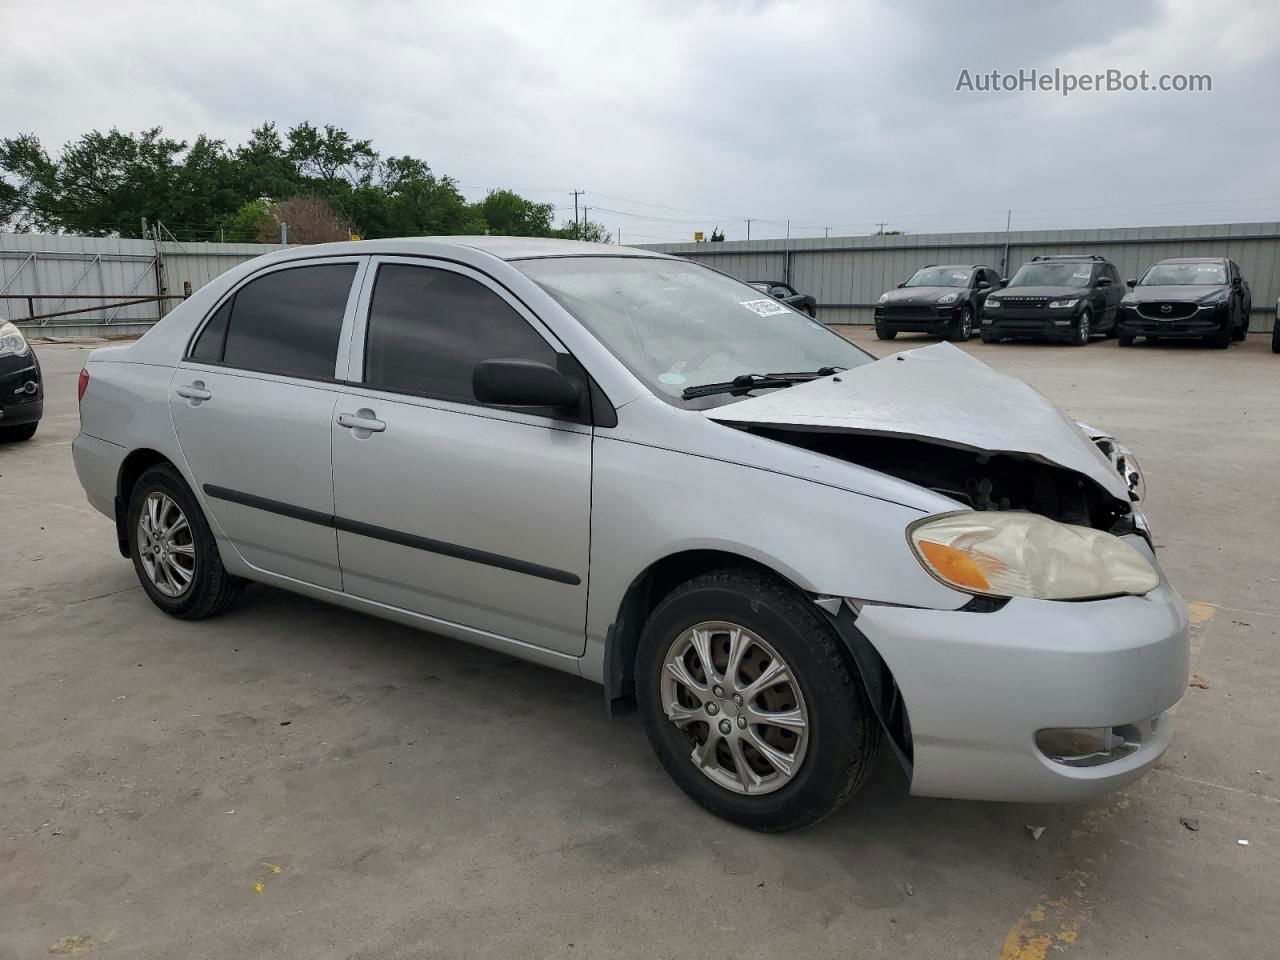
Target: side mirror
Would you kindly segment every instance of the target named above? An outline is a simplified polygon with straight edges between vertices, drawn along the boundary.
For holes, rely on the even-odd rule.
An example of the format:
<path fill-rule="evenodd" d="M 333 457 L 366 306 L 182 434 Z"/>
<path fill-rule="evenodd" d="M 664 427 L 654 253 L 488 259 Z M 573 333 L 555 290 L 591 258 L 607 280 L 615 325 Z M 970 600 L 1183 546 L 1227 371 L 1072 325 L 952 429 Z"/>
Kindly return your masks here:
<path fill-rule="evenodd" d="M 1001 278 L 999 282 L 999 287 L 1004 288 L 1008 286 L 1009 282 L 1009 278 Z"/>
<path fill-rule="evenodd" d="M 1112 280 L 1108 277 L 1100 277 L 1095 283 L 1095 287 L 1100 288 L 1108 287 L 1112 285 Z"/>
<path fill-rule="evenodd" d="M 905 280 L 904 282 L 900 282 L 896 285 L 897 287 L 898 288 L 905 288 L 906 284 Z"/>
<path fill-rule="evenodd" d="M 1126 280 L 1126 284 L 1128 288 L 1133 289 L 1136 285 L 1138 281 L 1134 278 L 1130 278 Z"/>
<path fill-rule="evenodd" d="M 1236 277 L 1231 280 L 1231 285 L 1236 288 L 1240 287 L 1242 283 L 1241 278 Z"/>
<path fill-rule="evenodd" d="M 991 288 L 991 283 L 984 279 L 982 279 L 977 282 L 976 287 L 977 290 L 983 290 Z"/>
<path fill-rule="evenodd" d="M 553 367 L 542 362 L 518 359 L 493 359 L 478 363 L 473 370 L 473 392 L 480 402 L 504 406 L 553 407 L 568 407 L 578 403 L 581 388 Z"/>

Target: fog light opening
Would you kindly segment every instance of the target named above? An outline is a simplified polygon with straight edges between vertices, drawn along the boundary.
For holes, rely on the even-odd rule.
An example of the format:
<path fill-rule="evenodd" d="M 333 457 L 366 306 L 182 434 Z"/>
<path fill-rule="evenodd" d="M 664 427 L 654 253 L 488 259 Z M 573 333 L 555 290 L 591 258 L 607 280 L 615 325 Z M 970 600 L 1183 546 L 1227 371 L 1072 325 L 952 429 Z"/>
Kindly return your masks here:
<path fill-rule="evenodd" d="M 1052 728 L 1038 731 L 1035 738 L 1036 746 L 1044 756 L 1052 762 L 1071 767 L 1092 767 L 1116 761 L 1137 751 L 1142 745 L 1142 733 L 1138 726 L 1131 724 L 1109 727 L 1087 728 Z"/>

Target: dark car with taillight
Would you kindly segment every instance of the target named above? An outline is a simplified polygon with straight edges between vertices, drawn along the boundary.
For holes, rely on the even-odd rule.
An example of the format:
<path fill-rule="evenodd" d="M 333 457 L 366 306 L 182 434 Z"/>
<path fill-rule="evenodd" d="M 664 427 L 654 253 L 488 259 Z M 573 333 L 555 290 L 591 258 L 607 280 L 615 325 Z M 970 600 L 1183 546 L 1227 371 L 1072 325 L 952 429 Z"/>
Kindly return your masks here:
<path fill-rule="evenodd" d="M 983 342 L 991 343 L 1008 338 L 1032 338 L 1084 346 L 1094 334 L 1115 335 L 1119 303 L 1124 293 L 1116 267 L 1100 255 L 1067 255 L 1037 256 L 1022 265 L 1005 287 L 987 298 L 982 314 L 981 335 Z"/>
<path fill-rule="evenodd" d="M 788 283 L 781 281 L 749 281 L 750 286 L 765 293 L 774 298 L 813 318 L 817 317 L 817 305 L 816 300 L 812 295 L 800 293 Z"/>
<path fill-rule="evenodd" d="M 1232 342 L 1246 339 L 1251 306 L 1251 292 L 1236 263 L 1228 258 L 1173 258 L 1160 261 L 1150 267 L 1140 280 L 1128 280 L 1130 291 L 1121 302 L 1118 338 L 1120 346 L 1130 346 L 1139 335 L 1152 340 L 1198 338 L 1217 348 L 1226 348 Z"/>
<path fill-rule="evenodd" d="M 901 332 L 922 332 L 961 342 L 969 339 L 987 296 L 1001 282 L 998 273 L 988 265 L 928 265 L 919 269 L 907 280 L 898 284 L 897 288 L 881 295 L 874 311 L 875 331 L 879 339 L 892 340 Z"/>
<path fill-rule="evenodd" d="M 34 351 L 20 330 L 12 323 L 0 321 L 0 442 L 28 440 L 34 435 L 43 411 L 43 389 L 40 365 Z"/>

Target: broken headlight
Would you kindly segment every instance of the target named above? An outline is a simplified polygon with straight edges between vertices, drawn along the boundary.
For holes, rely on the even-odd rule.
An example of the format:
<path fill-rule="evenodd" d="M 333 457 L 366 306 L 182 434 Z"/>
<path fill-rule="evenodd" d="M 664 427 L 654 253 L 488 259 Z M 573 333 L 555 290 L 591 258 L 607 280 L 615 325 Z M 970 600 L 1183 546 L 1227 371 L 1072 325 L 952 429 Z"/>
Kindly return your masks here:
<path fill-rule="evenodd" d="M 1061 523 L 1032 513 L 965 511 L 924 519 L 908 527 L 908 537 L 915 554 L 926 570 L 946 585 L 967 593 L 1004 598 L 1021 597 L 1058 600 L 1079 600 L 1145 594 L 1156 587 L 1160 580 L 1152 564 L 1132 546 L 1113 535 L 1089 528 Z"/>

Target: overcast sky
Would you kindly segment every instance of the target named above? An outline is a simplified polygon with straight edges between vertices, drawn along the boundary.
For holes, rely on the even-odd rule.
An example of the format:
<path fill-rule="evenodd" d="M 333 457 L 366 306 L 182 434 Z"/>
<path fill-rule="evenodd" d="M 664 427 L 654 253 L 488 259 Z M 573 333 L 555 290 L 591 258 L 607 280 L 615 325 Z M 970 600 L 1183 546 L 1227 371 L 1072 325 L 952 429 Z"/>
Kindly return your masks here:
<path fill-rule="evenodd" d="M 720 226 L 731 240 L 742 237 L 752 216 L 751 236 L 782 236 L 789 217 L 793 237 L 871 233 L 879 222 L 910 232 L 1003 229 L 1010 208 L 1014 229 L 1280 220 L 1280 5 L 1275 0 L 1009 3 L 731 2 L 727 0 L 433 3 L 401 0 L 93 2 L 0 0 L 0 136 L 33 131 L 51 149 L 91 128 L 137 130 L 156 125 L 183 139 L 204 131 L 235 145 L 261 121 L 335 123 L 387 154 L 413 154 L 459 182 L 470 199 L 501 186 L 572 209 L 571 189 L 584 189 L 592 217 L 631 242 L 691 238 L 692 230 Z M 1021 69 L 1211 74 L 1208 93 L 956 92 L 959 76 Z"/>

